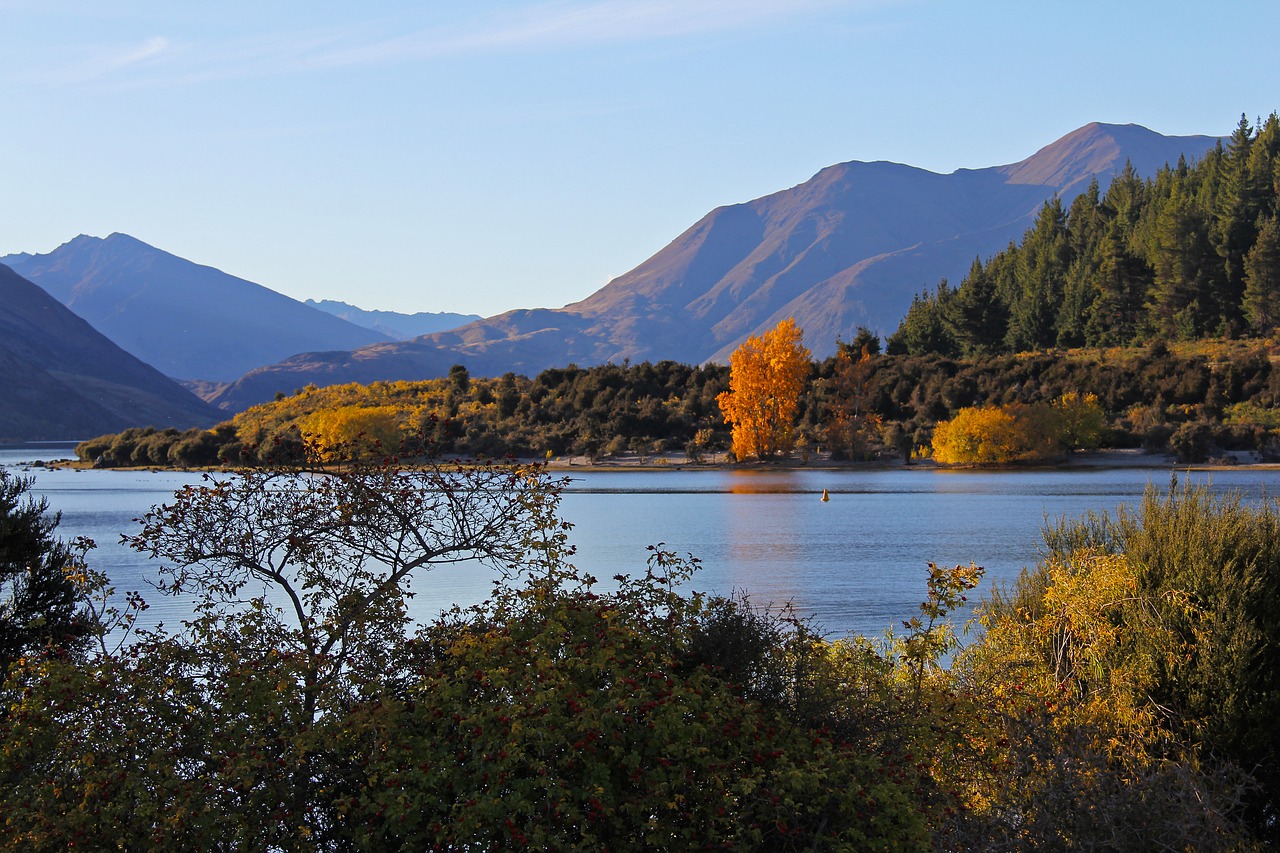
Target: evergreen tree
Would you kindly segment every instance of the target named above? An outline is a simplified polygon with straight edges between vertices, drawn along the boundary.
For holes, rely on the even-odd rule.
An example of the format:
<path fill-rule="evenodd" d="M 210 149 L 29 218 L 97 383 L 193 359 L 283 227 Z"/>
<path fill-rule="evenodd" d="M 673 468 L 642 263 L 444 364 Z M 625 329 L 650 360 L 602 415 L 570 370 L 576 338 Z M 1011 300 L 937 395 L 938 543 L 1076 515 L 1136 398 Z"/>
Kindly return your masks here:
<path fill-rule="evenodd" d="M 1257 239 L 1257 224 L 1266 191 L 1265 185 L 1260 186 L 1257 177 L 1250 170 L 1253 130 L 1244 115 L 1229 140 L 1222 157 L 1218 176 L 1220 185 L 1210 208 L 1214 215 L 1210 236 L 1223 264 L 1218 274 L 1221 281 L 1215 308 L 1230 323 L 1238 324 L 1242 318 L 1241 304 L 1244 290 L 1244 257 Z"/>
<path fill-rule="evenodd" d="M 935 354 L 952 356 L 958 354 L 959 347 L 944 321 L 952 295 L 947 282 L 944 278 L 939 284 L 935 293 L 931 294 L 927 289 L 915 297 L 899 327 L 888 339 L 887 350 L 888 354 L 908 354 L 912 355 Z"/>
<path fill-rule="evenodd" d="M 78 606 L 78 589 L 68 574 L 74 561 L 70 547 L 52 537 L 60 516 L 48 514 L 47 500 L 32 498 L 27 494 L 33 482 L 31 478 L 16 477 L 0 468 L 0 680 L 10 664 L 21 656 L 39 651 L 47 646 L 70 647 L 87 635 L 90 625 L 88 617 Z"/>
<path fill-rule="evenodd" d="M 1270 216 L 1264 223 L 1253 247 L 1244 259 L 1246 284 L 1244 295 L 1244 310 L 1251 328 L 1260 335 L 1270 335 L 1280 323 L 1280 220 Z"/>
<path fill-rule="evenodd" d="M 1017 255 L 1017 285 L 1010 303 L 1010 318 L 1006 339 L 1010 348 L 1017 351 L 1047 348 L 1055 345 L 1057 338 L 1056 322 L 1063 295 L 1070 254 L 1065 214 L 1060 199 L 1054 198 L 1043 206 L 1035 224 L 1027 234 Z"/>
<path fill-rule="evenodd" d="M 947 327 L 964 355 L 977 355 L 999 352 L 1002 348 L 1008 325 L 1008 310 L 1000 296 L 993 278 L 987 273 L 979 259 L 975 258 L 968 274 L 948 303 L 945 318 Z"/>
<path fill-rule="evenodd" d="M 865 352 L 870 355 L 878 355 L 881 351 L 881 342 L 880 337 L 865 326 L 858 325 L 854 339 L 849 346 L 855 358 Z"/>
<path fill-rule="evenodd" d="M 1101 241 L 1107 227 L 1097 179 L 1094 178 L 1085 192 L 1078 196 L 1072 204 L 1067 218 L 1068 244 L 1071 261 L 1065 276 L 1061 304 L 1056 321 L 1057 345 L 1064 347 L 1081 346 L 1087 342 L 1087 327 L 1090 311 L 1098 293 L 1095 281 L 1101 261 Z"/>
<path fill-rule="evenodd" d="M 1122 228 L 1118 218 L 1108 228 L 1099 248 L 1099 259 L 1095 282 L 1097 294 L 1090 308 L 1087 323 L 1087 340 L 1090 345 L 1099 346 L 1122 345 L 1133 343 L 1144 318 L 1147 295 L 1151 282 L 1151 272 L 1144 262 L 1129 251 L 1122 236 Z"/>
<path fill-rule="evenodd" d="M 1209 285 L 1210 267 L 1214 253 L 1209 243 L 1207 224 L 1202 212 L 1176 182 L 1169 200 L 1164 202 L 1155 220 L 1153 251 L 1154 281 L 1149 308 L 1156 330 L 1164 336 L 1182 340 L 1193 339 L 1211 330 L 1213 301 Z"/>

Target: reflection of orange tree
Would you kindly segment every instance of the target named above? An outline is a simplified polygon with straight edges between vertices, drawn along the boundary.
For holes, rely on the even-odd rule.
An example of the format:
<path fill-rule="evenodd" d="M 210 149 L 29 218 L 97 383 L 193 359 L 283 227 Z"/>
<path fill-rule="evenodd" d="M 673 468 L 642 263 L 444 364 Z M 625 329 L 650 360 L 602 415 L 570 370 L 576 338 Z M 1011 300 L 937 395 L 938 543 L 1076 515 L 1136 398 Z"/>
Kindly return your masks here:
<path fill-rule="evenodd" d="M 789 452 L 794 445 L 794 424 L 799 406 L 799 399 L 812 368 L 809 350 L 801 343 L 802 331 L 791 317 L 760 336 L 750 336 L 731 356 L 730 390 L 719 395 L 717 401 L 728 423 L 732 425 L 733 454 L 740 460 L 752 456 L 764 459 Z"/>

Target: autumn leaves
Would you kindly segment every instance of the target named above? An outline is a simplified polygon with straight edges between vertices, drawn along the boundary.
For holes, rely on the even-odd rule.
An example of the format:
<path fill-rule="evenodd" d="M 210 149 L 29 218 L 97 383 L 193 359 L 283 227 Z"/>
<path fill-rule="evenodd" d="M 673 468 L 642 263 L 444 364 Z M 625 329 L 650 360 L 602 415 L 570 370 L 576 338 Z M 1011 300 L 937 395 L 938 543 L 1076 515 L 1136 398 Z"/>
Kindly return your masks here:
<path fill-rule="evenodd" d="M 812 368 L 809 350 L 801 344 L 802 330 L 797 327 L 793 318 L 788 318 L 760 337 L 750 336 L 731 356 L 730 390 L 719 395 L 717 400 L 727 423 L 731 424 L 733 453 L 739 461 L 751 457 L 767 459 L 788 453 L 794 445 L 794 428 L 800 397 Z"/>

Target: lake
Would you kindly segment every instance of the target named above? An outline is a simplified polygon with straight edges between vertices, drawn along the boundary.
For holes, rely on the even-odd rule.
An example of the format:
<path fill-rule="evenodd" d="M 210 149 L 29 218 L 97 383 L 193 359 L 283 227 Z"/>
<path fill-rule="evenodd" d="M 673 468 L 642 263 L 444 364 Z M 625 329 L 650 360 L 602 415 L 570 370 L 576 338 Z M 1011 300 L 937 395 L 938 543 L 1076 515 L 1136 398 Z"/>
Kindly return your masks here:
<path fill-rule="evenodd" d="M 573 524 L 574 564 L 602 579 L 621 572 L 643 571 L 647 545 L 663 542 L 671 549 L 695 554 L 704 564 L 691 587 L 723 594 L 746 590 L 758 604 L 790 602 L 829 634 L 879 634 L 915 614 L 924 595 L 928 561 L 951 564 L 975 562 L 987 569 L 984 585 L 1015 580 L 1022 567 L 1035 563 L 1045 517 L 1075 516 L 1137 502 L 1148 485 L 1167 488 L 1170 469 L 1123 467 L 1011 471 L 942 471 L 934 469 L 753 471 L 723 470 L 568 471 L 571 482 L 562 501 L 562 515 Z M 119 533 L 135 528 L 132 520 L 200 476 L 192 473 L 53 470 L 25 467 L 31 460 L 68 457 L 70 445 L 0 446 L 0 464 L 36 478 L 35 490 L 62 514 L 61 537 L 88 536 L 99 542 L 92 563 L 109 575 L 118 590 L 141 590 L 152 607 L 147 615 L 172 627 L 189 612 L 186 602 L 169 599 L 148 588 L 156 567 L 118 544 Z M 412 612 L 425 621 L 447 606 L 481 601 L 491 589 L 491 573 L 466 565 L 436 569 L 418 578 Z M 1210 483 L 1216 490 L 1239 490 L 1252 500 L 1280 493 L 1280 471 L 1240 468 L 1209 472 L 1179 471 L 1180 482 Z M 819 500 L 825 487 L 831 500 Z"/>

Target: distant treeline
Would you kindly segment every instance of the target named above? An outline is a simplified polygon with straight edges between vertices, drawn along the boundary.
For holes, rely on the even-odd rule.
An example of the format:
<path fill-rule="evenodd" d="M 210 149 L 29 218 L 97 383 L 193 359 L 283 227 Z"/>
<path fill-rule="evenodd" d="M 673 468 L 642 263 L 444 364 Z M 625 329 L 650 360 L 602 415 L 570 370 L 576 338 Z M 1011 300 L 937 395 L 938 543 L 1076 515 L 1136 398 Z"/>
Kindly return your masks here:
<path fill-rule="evenodd" d="M 729 431 L 714 399 L 728 386 L 728 368 L 712 365 L 697 367 L 664 362 L 547 370 L 532 379 L 510 373 L 495 379 L 475 379 L 459 366 L 446 379 L 305 388 L 257 406 L 209 430 L 134 429 L 85 441 L 76 450 L 81 459 L 103 466 L 203 466 L 287 459 L 302 452 L 305 434 L 330 443 L 364 437 L 389 454 L 407 437 L 432 454 L 536 457 L 688 454 L 692 460 L 729 450 Z M 1094 394 L 1106 415 L 1105 446 L 1174 450 L 1184 461 L 1198 461 L 1225 450 L 1250 450 L 1270 458 L 1280 455 L 1280 377 L 1264 344 L 1240 341 L 1137 348 L 963 358 L 873 354 L 875 339 L 865 335 L 837 356 L 815 364 L 801 400 L 796 454 L 831 453 L 836 459 L 905 458 L 930 442 L 935 425 L 968 407 L 1048 403 L 1070 393 Z"/>
<path fill-rule="evenodd" d="M 1280 121 L 1274 113 L 1255 129 L 1243 118 L 1231 137 L 1194 166 L 1183 160 L 1144 182 L 1129 165 L 1102 194 L 1096 182 L 1066 209 L 1057 198 L 1045 204 L 1034 226 L 1015 244 L 986 261 L 977 260 L 957 289 L 943 280 L 934 291 L 920 294 L 887 344 L 890 353 L 968 356 L 1051 348 L 1125 346 L 1156 340 L 1187 341 L 1208 337 L 1269 336 L 1280 322 Z"/>

